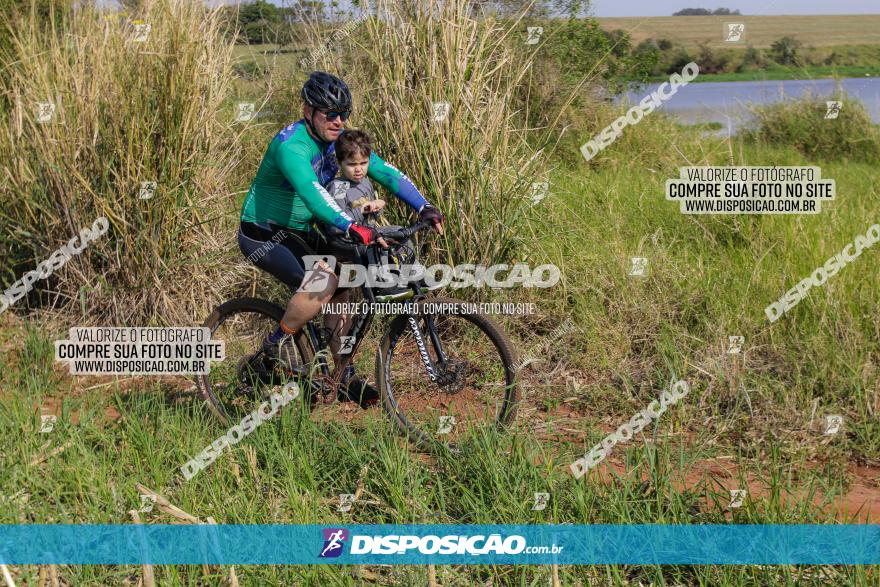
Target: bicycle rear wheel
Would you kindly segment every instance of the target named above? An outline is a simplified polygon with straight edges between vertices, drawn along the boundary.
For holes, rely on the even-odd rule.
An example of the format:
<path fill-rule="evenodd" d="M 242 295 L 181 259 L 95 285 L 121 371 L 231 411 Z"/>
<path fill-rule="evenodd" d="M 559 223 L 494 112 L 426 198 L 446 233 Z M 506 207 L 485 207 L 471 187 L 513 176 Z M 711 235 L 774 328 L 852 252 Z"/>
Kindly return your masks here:
<path fill-rule="evenodd" d="M 433 298 L 415 303 L 417 310 L 411 315 L 401 315 L 393 320 L 377 351 L 376 376 L 382 397 L 383 407 L 401 432 L 421 448 L 432 448 L 439 444 L 454 448 L 465 438 L 481 428 L 501 428 L 514 420 L 519 399 L 515 368 L 515 354 L 506 336 L 493 320 L 482 314 L 466 314 L 461 301 L 445 298 Z M 430 372 L 424 361 L 430 359 Z M 445 303 L 445 309 L 437 307 Z"/>
<path fill-rule="evenodd" d="M 226 359 L 222 362 L 213 364 L 209 374 L 196 376 L 196 383 L 212 413 L 224 424 L 232 424 L 252 412 L 273 393 L 279 392 L 288 381 L 286 376 L 270 365 L 262 351 L 262 340 L 277 328 L 284 312 L 282 308 L 268 301 L 254 298 L 238 298 L 226 302 L 215 309 L 202 326 L 210 328 L 212 339 L 224 341 Z M 309 365 L 314 355 L 307 337 L 302 331 L 290 347 L 291 354 L 303 365 Z M 306 392 L 301 389 L 300 393 L 307 397 Z"/>

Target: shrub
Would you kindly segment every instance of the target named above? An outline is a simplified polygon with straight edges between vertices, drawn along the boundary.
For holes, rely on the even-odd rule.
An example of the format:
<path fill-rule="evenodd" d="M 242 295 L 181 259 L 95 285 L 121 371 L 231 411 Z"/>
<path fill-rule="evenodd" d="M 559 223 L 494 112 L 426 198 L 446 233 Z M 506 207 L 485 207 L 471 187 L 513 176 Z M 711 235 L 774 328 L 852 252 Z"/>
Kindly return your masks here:
<path fill-rule="evenodd" d="M 745 138 L 766 143 L 794 147 L 812 159 L 848 159 L 872 162 L 880 161 L 880 134 L 862 103 L 842 95 L 831 98 L 818 98 L 809 96 L 799 100 L 787 101 L 751 108 L 755 120 L 742 132 Z M 843 102 L 838 119 L 825 119 L 827 108 L 826 101 L 833 99 Z"/>
<path fill-rule="evenodd" d="M 631 47 L 631 38 L 628 32 L 619 29 L 610 31 L 606 31 L 602 29 L 608 39 L 612 54 L 619 58 L 624 58 L 629 54 Z"/>
<path fill-rule="evenodd" d="M 630 51 L 629 35 L 622 31 L 605 32 L 595 19 L 570 19 L 545 27 L 546 42 L 535 56 L 533 66 L 539 68 L 556 68 L 567 83 L 579 83 L 586 77 L 596 77 L 609 81 L 614 80 L 625 73 Z"/>
<path fill-rule="evenodd" d="M 748 46 L 743 55 L 741 63 L 737 71 L 743 71 L 749 68 L 766 68 L 767 64 L 767 60 L 762 51 L 750 45 Z"/>
<path fill-rule="evenodd" d="M 774 42 L 771 46 L 771 52 L 774 60 L 781 65 L 786 65 L 795 66 L 800 65 L 800 60 L 798 51 L 802 44 L 796 39 L 792 37 L 786 36 Z"/>
<path fill-rule="evenodd" d="M 647 39 L 639 44 L 634 50 L 629 61 L 630 65 L 631 75 L 637 79 L 643 79 L 648 76 L 655 75 L 659 73 L 658 69 L 661 53 L 657 44 L 651 39 Z"/>
<path fill-rule="evenodd" d="M 723 73 L 727 71 L 731 62 L 731 58 L 728 53 L 718 50 L 714 50 L 705 43 L 700 45 L 700 52 L 698 58 L 694 60 L 699 64 L 700 72 L 704 74 Z"/>
<path fill-rule="evenodd" d="M 672 56 L 664 72 L 665 74 L 680 73 L 684 66 L 696 60 L 689 52 L 685 47 L 679 47 Z M 700 62 L 701 73 L 703 69 L 702 64 Z"/>
<path fill-rule="evenodd" d="M 16 155 L 0 159 L 0 261 L 6 282 L 16 279 L 101 215 L 109 218 L 111 230 L 51 277 L 50 288 L 61 301 L 79 300 L 91 320 L 147 325 L 149 319 L 188 325 L 218 299 L 218 278 L 234 272 L 219 254 L 234 234 L 234 207 L 226 181 L 239 154 L 233 114 L 222 105 L 230 90 L 232 45 L 224 41 L 216 10 L 177 0 L 153 0 L 137 17 L 153 25 L 147 42 L 134 42 L 131 23 L 107 18 L 85 4 L 55 28 L 43 30 L 26 18 L 11 17 L 9 46 L 0 61 L 9 64 L 0 80 L 0 94 L 10 97 L 10 115 L 0 117 L 0 152 Z M 50 101 L 57 107 L 51 124 L 36 122 L 35 103 Z M 157 181 L 157 190 L 149 201 L 138 198 L 142 181 Z M 96 288 L 81 298 L 83 288 Z"/>

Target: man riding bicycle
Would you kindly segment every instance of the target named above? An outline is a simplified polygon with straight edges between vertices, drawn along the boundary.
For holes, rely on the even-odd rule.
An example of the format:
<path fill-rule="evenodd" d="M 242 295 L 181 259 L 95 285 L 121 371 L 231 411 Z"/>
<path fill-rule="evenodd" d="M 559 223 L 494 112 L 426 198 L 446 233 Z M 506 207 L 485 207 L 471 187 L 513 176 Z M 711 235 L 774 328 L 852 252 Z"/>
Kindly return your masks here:
<path fill-rule="evenodd" d="M 306 324 L 320 312 L 322 304 L 347 301 L 348 290 L 336 291 L 338 279 L 329 266 L 321 261 L 307 268 L 302 258 L 313 250 L 319 254 L 336 254 L 312 224 L 318 220 L 342 230 L 357 244 L 387 246 L 374 228 L 356 222 L 340 208 L 324 187 L 336 177 L 338 167 L 333 146 L 352 110 L 352 98 L 349 88 L 342 80 L 326 72 L 313 72 L 302 88 L 303 118 L 282 129 L 270 142 L 242 207 L 238 240 L 241 252 L 258 266 L 295 290 L 277 329 L 263 340 L 263 352 L 295 373 L 303 367 L 292 360 L 294 352 L 293 339 Z M 424 198 L 408 178 L 373 152 L 370 156 L 367 176 L 418 212 L 420 219 L 432 222 L 435 231 L 442 232 L 443 215 Z M 342 375 L 339 396 L 342 400 L 356 400 L 364 408 L 377 404 L 380 393 L 355 374 L 353 364 Z M 345 315 L 324 315 L 324 325 L 331 333 L 330 346 L 336 368 L 340 365 L 340 337 L 346 335 L 349 325 Z M 295 291 L 305 281 L 327 285 L 319 291 Z"/>

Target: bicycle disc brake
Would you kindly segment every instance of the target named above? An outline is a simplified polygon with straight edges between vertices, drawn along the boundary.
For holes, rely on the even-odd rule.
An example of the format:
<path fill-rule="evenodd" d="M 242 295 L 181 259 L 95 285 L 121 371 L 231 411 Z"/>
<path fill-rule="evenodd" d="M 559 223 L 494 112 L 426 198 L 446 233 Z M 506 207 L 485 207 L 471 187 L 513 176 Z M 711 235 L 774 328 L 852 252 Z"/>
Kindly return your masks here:
<path fill-rule="evenodd" d="M 437 378 L 435 382 L 443 391 L 449 394 L 456 394 L 464 387 L 465 379 L 468 369 L 468 365 L 466 361 L 461 361 L 453 359 L 449 359 L 445 364 L 440 365 L 437 371 Z"/>

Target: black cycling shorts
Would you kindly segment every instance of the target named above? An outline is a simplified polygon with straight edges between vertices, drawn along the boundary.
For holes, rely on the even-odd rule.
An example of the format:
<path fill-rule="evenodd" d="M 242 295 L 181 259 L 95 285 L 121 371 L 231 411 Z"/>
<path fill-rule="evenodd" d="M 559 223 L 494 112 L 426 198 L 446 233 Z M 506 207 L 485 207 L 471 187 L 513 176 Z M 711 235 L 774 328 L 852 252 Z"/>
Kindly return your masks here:
<path fill-rule="evenodd" d="M 271 223 L 261 223 L 241 222 L 238 234 L 239 249 L 249 261 L 295 290 L 300 286 L 305 274 L 311 267 L 305 268 L 304 255 L 334 255 L 338 259 L 334 270 L 338 277 L 343 262 L 353 262 L 349 255 L 328 243 L 324 236 L 315 230 L 307 232 L 294 230 Z"/>

